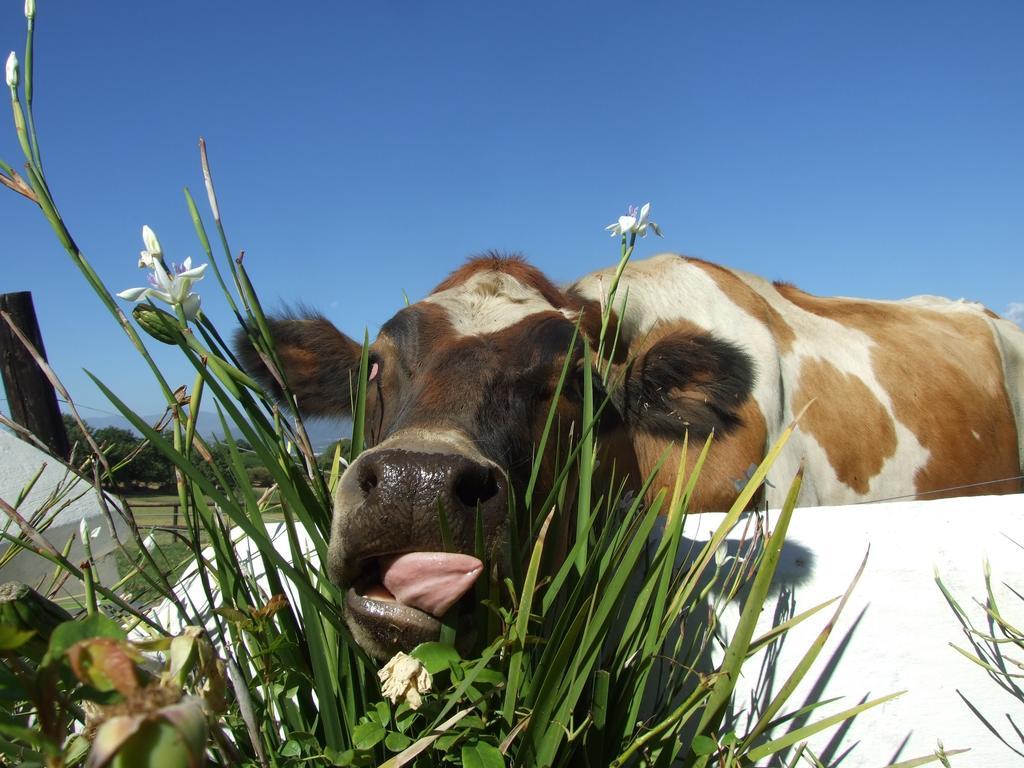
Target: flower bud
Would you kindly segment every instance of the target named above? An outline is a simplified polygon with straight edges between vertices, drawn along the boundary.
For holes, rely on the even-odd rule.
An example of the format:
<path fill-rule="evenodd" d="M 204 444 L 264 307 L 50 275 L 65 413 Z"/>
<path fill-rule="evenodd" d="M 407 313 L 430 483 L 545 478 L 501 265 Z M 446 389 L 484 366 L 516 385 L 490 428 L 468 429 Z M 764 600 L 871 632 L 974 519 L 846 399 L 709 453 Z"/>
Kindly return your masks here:
<path fill-rule="evenodd" d="M 176 318 L 170 314 L 154 307 L 149 304 L 139 304 L 131 310 L 133 317 L 143 329 L 156 340 L 169 345 L 176 345 L 182 336 L 181 331 Z"/>
<path fill-rule="evenodd" d="M 158 240 L 154 232 L 148 225 L 144 225 L 142 231 L 142 235 L 146 250 L 153 257 L 157 257 L 162 256 L 162 249 Z"/>
<path fill-rule="evenodd" d="M 19 80 L 18 58 L 13 50 L 9 56 L 6 63 L 6 82 L 9 87 L 13 89 L 17 87 Z"/>
<path fill-rule="evenodd" d="M 26 18 L 30 20 L 34 18 L 35 12 L 35 0 L 25 0 L 24 9 L 24 13 Z"/>

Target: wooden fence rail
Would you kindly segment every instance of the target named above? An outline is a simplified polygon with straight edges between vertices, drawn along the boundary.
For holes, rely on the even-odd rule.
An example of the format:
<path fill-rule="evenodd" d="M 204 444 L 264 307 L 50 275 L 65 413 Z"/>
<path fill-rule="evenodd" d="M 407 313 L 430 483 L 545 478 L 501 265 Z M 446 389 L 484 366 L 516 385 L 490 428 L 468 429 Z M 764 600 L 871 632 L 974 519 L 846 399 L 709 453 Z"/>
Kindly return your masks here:
<path fill-rule="evenodd" d="M 65 458 L 69 456 L 70 448 L 54 388 L 29 351 L 12 329 L 12 324 L 24 335 L 42 359 L 46 359 L 43 343 L 30 292 L 19 292 L 0 294 L 0 368 L 12 420 L 26 428 L 46 444 L 55 455 Z"/>
<path fill-rule="evenodd" d="M 134 514 L 135 509 L 139 508 L 143 509 L 148 508 L 158 508 L 163 509 L 170 508 L 172 517 L 172 527 L 177 527 L 179 518 L 180 508 L 180 502 L 174 501 L 154 501 L 150 502 L 144 501 L 130 501 L 129 506 Z"/>

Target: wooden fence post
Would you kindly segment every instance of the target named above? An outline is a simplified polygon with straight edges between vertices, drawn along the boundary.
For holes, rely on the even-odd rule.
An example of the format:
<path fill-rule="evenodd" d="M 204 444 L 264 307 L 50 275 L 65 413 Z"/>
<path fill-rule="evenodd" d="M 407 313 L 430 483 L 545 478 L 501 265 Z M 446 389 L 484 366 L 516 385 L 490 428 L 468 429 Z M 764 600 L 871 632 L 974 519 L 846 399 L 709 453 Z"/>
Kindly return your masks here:
<path fill-rule="evenodd" d="M 55 455 L 66 458 L 70 455 L 70 448 L 54 388 L 28 351 L 11 329 L 7 322 L 0 318 L 0 368 L 12 420 L 30 431 L 46 444 Z M 45 352 L 30 292 L 0 293 L 0 311 L 6 312 L 45 360 Z"/>

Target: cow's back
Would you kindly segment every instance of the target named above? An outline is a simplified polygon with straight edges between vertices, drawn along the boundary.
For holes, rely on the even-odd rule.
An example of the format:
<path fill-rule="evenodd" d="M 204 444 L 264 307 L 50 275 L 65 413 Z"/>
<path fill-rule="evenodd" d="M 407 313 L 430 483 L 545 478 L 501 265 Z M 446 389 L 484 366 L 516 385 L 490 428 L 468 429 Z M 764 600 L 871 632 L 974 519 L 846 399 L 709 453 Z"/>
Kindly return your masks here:
<path fill-rule="evenodd" d="M 900 497 L 934 497 L 972 493 L 1018 492 L 1022 458 L 1019 442 L 1024 384 L 1024 333 L 977 304 L 923 296 L 896 302 L 813 296 L 797 288 L 698 260 L 665 254 L 628 265 L 615 307 L 629 291 L 620 315 L 620 333 L 632 355 L 640 355 L 674 326 L 698 329 L 748 352 L 756 369 L 751 401 L 743 411 L 743 425 L 733 433 L 716 437 L 703 494 L 708 507 L 719 506 L 734 491 L 750 464 L 805 407 L 799 429 L 769 475 L 768 502 L 780 504 L 800 463 L 806 465 L 802 504 L 837 504 Z M 641 466 L 653 466 L 668 441 L 639 433 L 635 437 Z M 574 289 L 594 299 L 610 281 L 610 270 L 587 276 Z"/>

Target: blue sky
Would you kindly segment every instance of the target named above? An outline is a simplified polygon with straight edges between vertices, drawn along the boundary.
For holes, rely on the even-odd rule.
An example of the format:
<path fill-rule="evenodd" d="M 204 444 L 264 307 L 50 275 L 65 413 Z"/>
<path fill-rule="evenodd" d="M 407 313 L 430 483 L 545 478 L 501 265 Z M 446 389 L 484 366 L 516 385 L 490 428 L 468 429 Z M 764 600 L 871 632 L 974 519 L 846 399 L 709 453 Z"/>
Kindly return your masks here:
<path fill-rule="evenodd" d="M 36 119 L 51 187 L 76 240 L 112 291 L 143 284 L 137 261 L 143 223 L 157 231 L 169 261 L 201 255 L 181 193 L 186 185 L 206 209 L 196 139 L 206 137 L 231 248 L 241 251 L 266 305 L 303 303 L 320 309 L 354 337 L 375 329 L 401 306 L 404 289 L 415 301 L 471 254 L 491 248 L 523 253 L 559 283 L 615 261 L 618 247 L 603 230 L 631 203 L 648 202 L 666 237 L 642 241 L 638 257 L 671 249 L 792 282 L 813 293 L 893 298 L 928 292 L 980 300 L 1001 313 L 1024 300 L 1024 4 L 1017 2 L 711 2 L 430 2 L 37 2 Z M 32 204 L 0 188 L 0 291 L 32 290 L 49 357 L 87 417 L 113 410 L 81 372 L 90 369 L 143 414 L 160 411 L 162 399 L 126 340 L 89 290 Z M 0 7 L 0 50 L 24 49 L 22 2 L 9 0 Z M 205 311 L 226 327 L 231 320 L 211 278 L 201 283 Z M 0 125 L 0 157 L 17 166 L 18 147 L 6 107 Z M 162 348 L 160 359 L 174 383 L 191 383 L 192 374 Z"/>

